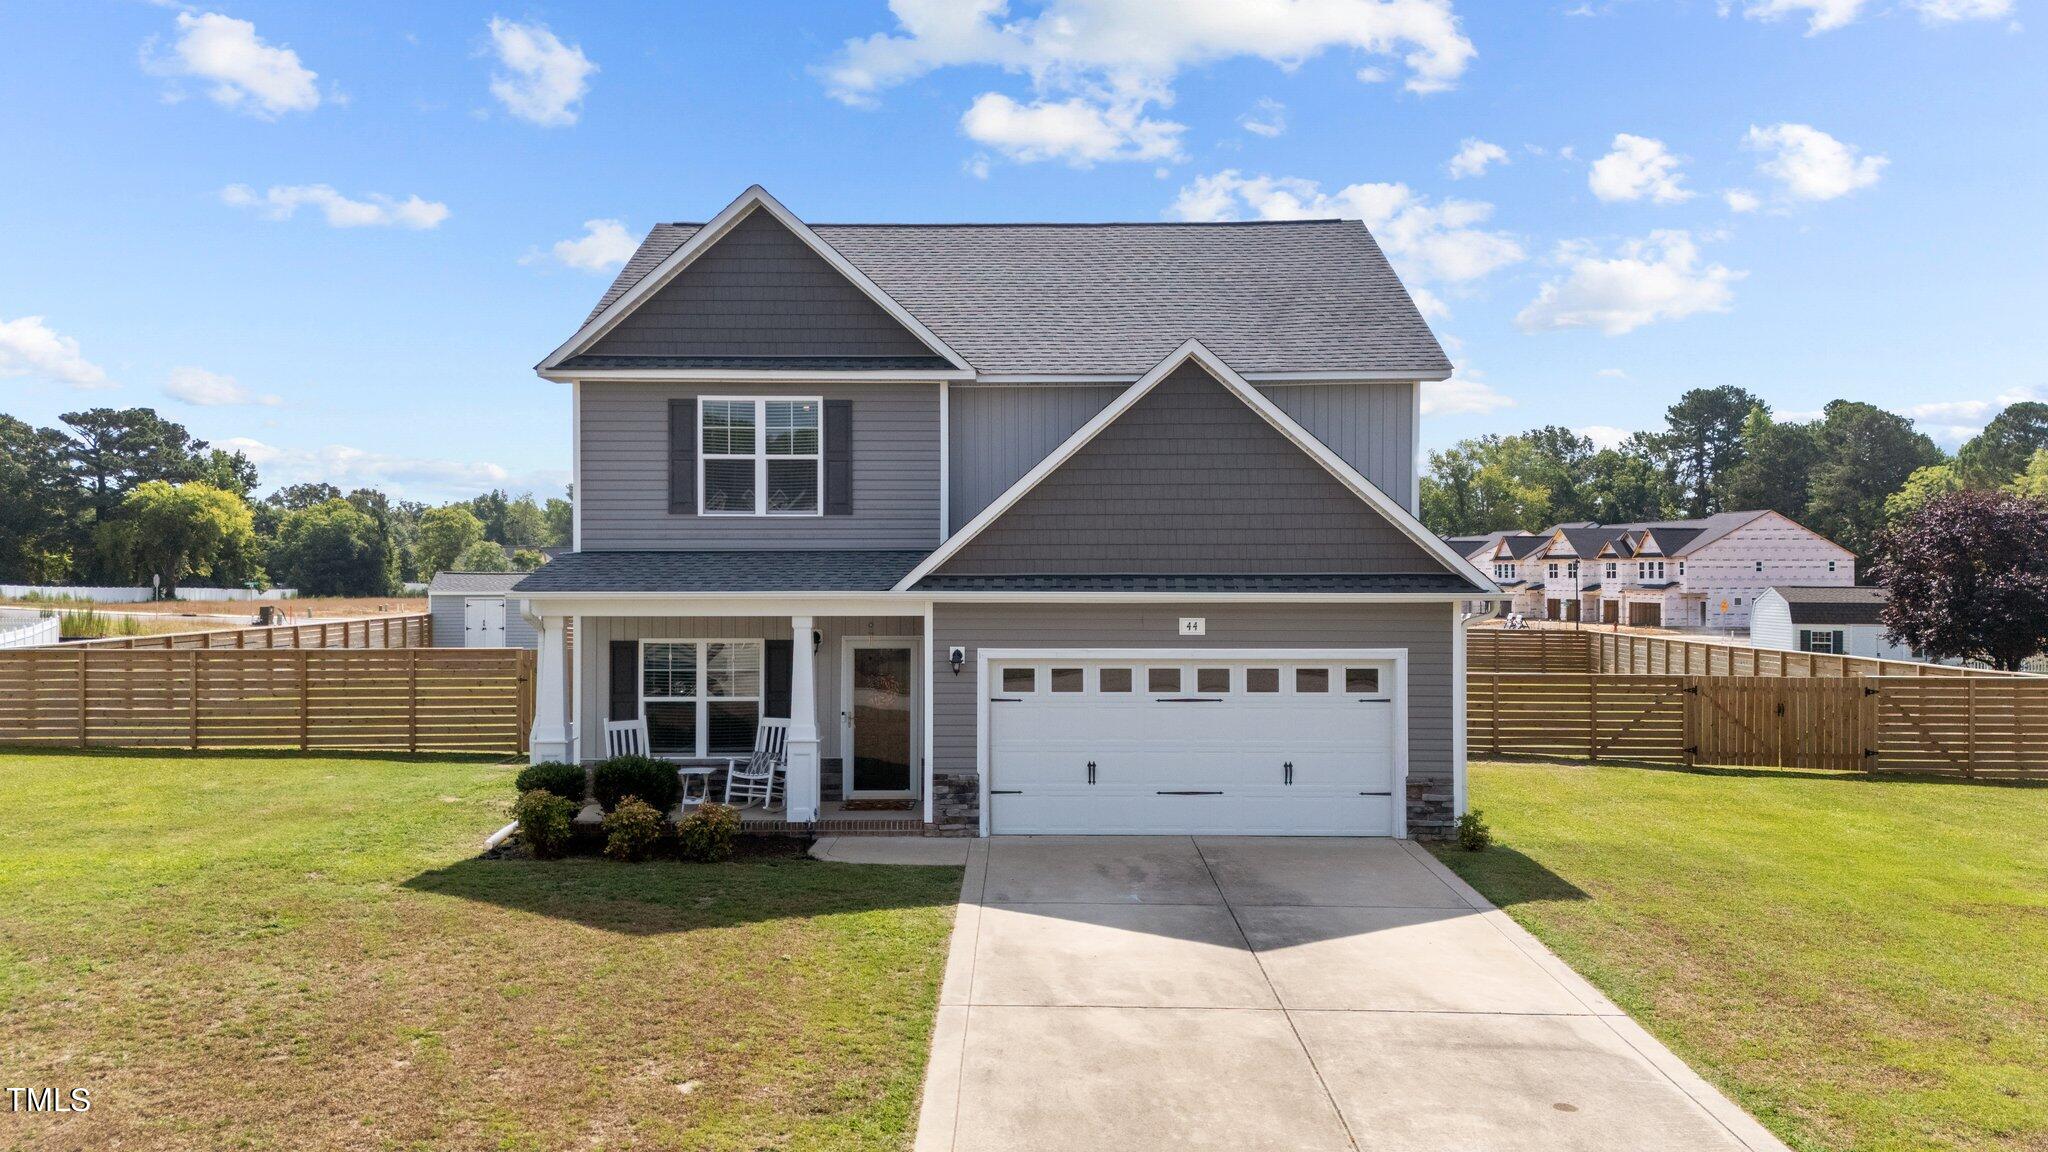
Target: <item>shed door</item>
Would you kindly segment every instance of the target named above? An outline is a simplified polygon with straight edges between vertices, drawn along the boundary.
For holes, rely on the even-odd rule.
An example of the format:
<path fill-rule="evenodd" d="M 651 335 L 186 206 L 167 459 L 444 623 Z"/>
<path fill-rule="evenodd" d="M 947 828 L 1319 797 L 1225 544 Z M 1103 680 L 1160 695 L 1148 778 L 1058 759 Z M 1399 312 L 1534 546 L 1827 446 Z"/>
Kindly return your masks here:
<path fill-rule="evenodd" d="M 465 599 L 465 615 L 464 646 L 470 648 L 505 648 L 505 600 L 501 597 L 476 597 Z"/>
<path fill-rule="evenodd" d="M 1037 659 L 991 664 L 989 701 L 990 813 L 994 833 L 1329 835 L 1393 835 L 1396 825 L 1398 707 L 1392 662 L 1292 661 L 1277 653 L 1271 661 L 1108 661 Z"/>

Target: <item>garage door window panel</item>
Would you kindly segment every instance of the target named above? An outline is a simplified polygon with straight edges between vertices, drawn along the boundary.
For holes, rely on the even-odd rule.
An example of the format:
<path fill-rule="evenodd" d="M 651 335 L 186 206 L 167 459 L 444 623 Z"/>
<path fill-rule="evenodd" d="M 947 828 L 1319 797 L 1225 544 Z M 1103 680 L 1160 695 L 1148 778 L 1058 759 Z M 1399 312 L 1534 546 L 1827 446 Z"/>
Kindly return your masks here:
<path fill-rule="evenodd" d="M 1154 694 L 1175 694 L 1181 690 L 1181 669 L 1177 667 L 1154 667 L 1146 669 L 1147 687 L 1148 692 Z"/>
<path fill-rule="evenodd" d="M 1001 674 L 1003 692 L 1013 694 L 1028 694 L 1035 691 L 1036 677 L 1036 668 L 1016 668 L 1004 668 Z"/>
<path fill-rule="evenodd" d="M 1277 694 L 1280 690 L 1280 670 L 1276 668 L 1248 668 L 1245 673 L 1247 694 Z"/>
<path fill-rule="evenodd" d="M 1133 670 L 1127 667 L 1106 667 L 1099 670 L 1099 691 L 1108 694 L 1121 694 L 1133 692 Z"/>
<path fill-rule="evenodd" d="M 1196 691 L 1205 694 L 1225 694 L 1230 691 L 1231 683 L 1230 669 L 1225 668 L 1199 668 L 1196 674 Z"/>
<path fill-rule="evenodd" d="M 1297 694 L 1324 694 L 1329 691 L 1330 677 L 1328 668 L 1297 667 L 1294 673 L 1294 689 Z"/>
<path fill-rule="evenodd" d="M 1050 690 L 1055 693 L 1079 693 L 1083 691 L 1085 679 L 1083 669 L 1079 667 L 1053 667 L 1050 672 Z"/>

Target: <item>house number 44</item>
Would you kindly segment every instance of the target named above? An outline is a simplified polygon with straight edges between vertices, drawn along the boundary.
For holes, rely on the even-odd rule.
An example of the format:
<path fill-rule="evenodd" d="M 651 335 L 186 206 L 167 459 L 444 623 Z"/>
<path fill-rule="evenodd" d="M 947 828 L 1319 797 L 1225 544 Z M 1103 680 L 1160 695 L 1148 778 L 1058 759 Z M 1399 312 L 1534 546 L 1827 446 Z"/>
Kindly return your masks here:
<path fill-rule="evenodd" d="M 1206 634 L 1206 618 L 1179 618 L 1179 634 L 1183 636 L 1202 636 Z"/>

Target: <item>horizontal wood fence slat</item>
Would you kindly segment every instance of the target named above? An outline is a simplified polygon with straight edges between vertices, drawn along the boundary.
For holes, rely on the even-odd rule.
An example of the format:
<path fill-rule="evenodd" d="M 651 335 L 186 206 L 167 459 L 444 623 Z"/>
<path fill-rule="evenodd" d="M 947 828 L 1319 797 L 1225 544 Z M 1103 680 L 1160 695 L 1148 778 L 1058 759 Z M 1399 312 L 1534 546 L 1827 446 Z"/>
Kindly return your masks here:
<path fill-rule="evenodd" d="M 0 743 L 52 746 L 209 750 L 279 748 L 313 751 L 339 750 L 525 752 L 533 713 L 534 653 L 520 649 L 380 649 L 130 650 L 65 647 L 0 652 Z"/>
<path fill-rule="evenodd" d="M 1585 672 L 1631 675 L 1677 675 L 1806 678 L 1901 676 L 1924 678 L 2003 677 L 2021 675 L 1990 670 L 1853 656 L 1795 652 L 1691 639 L 1568 629 L 1506 629 L 1485 627 L 1468 631 L 1468 666 L 1474 671 L 1498 671 L 1506 673 Z"/>
<path fill-rule="evenodd" d="M 68 649 L 81 648 L 124 650 L 373 649 L 428 648 L 432 647 L 432 620 L 427 613 L 339 619 L 325 622 L 267 627 L 221 629 L 75 641 L 63 646 Z"/>
<path fill-rule="evenodd" d="M 1469 673 L 1467 689 L 1467 746 L 1471 756 L 1532 756 L 1674 764 L 1793 767 L 1841 771 L 1942 773 L 1987 779 L 2048 779 L 2048 678 L 1999 676 L 1733 676 L 1475 672 Z"/>

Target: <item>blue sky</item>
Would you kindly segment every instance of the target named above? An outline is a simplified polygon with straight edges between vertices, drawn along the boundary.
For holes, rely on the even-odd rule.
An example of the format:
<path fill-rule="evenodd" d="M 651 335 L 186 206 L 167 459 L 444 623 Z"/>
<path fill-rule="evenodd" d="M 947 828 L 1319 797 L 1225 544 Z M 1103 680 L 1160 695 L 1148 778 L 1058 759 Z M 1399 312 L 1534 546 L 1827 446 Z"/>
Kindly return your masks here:
<path fill-rule="evenodd" d="M 1609 437 L 1651 425 L 1684 388 L 1738 383 L 1795 416 L 1842 396 L 1906 411 L 1949 448 L 2003 404 L 2048 388 L 2048 244 L 2036 191 L 2048 173 L 2048 70 L 2026 0 L 1499 0 L 1328 0 L 1318 3 L 905 0 L 824 5 L 15 4 L 5 17 L 11 64 L 0 75 L 0 411 L 44 425 L 79 406 L 154 405 L 201 436 L 249 450 L 270 483 L 326 478 L 438 501 L 497 485 L 552 494 L 568 475 L 567 393 L 529 368 L 576 326 L 633 240 L 657 220 L 705 219 L 754 181 L 814 221 L 1245 218 L 1293 214 L 1364 216 L 1428 308 L 1461 373 L 1428 397 L 1427 444 L 1555 422 Z"/>

